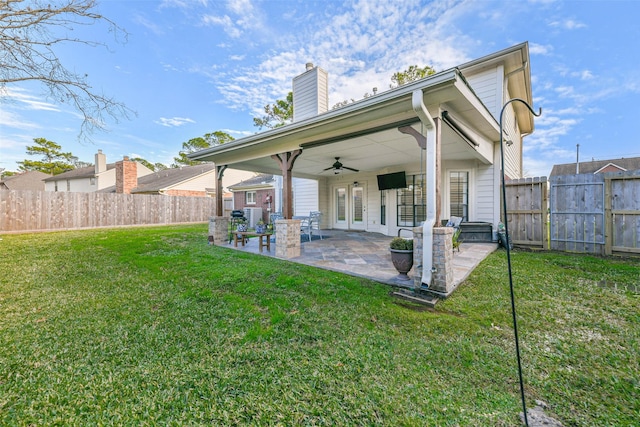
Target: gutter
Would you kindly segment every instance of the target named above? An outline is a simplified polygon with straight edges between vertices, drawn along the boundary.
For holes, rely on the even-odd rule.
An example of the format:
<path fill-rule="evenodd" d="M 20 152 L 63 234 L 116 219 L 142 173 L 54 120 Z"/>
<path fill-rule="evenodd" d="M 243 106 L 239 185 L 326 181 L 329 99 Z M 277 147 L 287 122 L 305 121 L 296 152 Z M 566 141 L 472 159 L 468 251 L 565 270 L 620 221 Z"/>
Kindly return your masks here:
<path fill-rule="evenodd" d="M 412 92 L 412 107 L 425 128 L 426 136 L 426 219 L 423 225 L 423 237 L 422 284 L 431 285 L 434 270 L 433 263 L 433 228 L 435 224 L 436 214 L 436 139 L 435 124 L 424 104 L 423 99 L 423 90 L 417 89 Z"/>

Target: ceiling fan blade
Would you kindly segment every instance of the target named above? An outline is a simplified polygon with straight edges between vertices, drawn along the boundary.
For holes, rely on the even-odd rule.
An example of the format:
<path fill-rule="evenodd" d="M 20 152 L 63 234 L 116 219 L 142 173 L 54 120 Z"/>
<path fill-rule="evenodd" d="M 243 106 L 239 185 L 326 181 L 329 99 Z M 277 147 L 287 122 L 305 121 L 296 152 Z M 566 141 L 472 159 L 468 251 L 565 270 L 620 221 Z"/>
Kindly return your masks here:
<path fill-rule="evenodd" d="M 330 170 L 335 168 L 332 166 L 331 167 L 323 169 L 323 171 L 325 171 Z"/>
<path fill-rule="evenodd" d="M 347 169 L 355 172 L 359 172 L 359 170 L 352 168 L 344 166 L 342 166 L 343 169 Z"/>

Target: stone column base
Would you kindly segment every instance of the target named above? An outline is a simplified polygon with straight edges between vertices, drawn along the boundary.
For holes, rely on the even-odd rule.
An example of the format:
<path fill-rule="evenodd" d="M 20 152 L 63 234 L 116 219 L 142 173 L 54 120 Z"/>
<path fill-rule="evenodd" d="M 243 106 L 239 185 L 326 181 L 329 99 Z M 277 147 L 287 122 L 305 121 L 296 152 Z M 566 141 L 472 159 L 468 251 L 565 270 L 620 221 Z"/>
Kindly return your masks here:
<path fill-rule="evenodd" d="M 432 263 L 435 271 L 432 275 L 432 282 L 427 291 L 433 291 L 436 295 L 446 297 L 454 290 L 453 257 L 453 245 L 452 241 L 454 230 L 452 227 L 433 227 L 433 234 Z M 414 230 L 414 286 L 416 290 L 420 289 L 425 290 L 422 283 L 423 261 L 423 227 L 416 227 Z"/>
<path fill-rule="evenodd" d="M 209 244 L 213 244 L 219 246 L 228 244 L 229 234 L 228 230 L 229 224 L 229 217 L 210 217 L 208 237 Z"/>
<path fill-rule="evenodd" d="M 287 259 L 297 257 L 301 255 L 300 229 L 301 221 L 292 219 L 275 220 L 275 257 Z"/>

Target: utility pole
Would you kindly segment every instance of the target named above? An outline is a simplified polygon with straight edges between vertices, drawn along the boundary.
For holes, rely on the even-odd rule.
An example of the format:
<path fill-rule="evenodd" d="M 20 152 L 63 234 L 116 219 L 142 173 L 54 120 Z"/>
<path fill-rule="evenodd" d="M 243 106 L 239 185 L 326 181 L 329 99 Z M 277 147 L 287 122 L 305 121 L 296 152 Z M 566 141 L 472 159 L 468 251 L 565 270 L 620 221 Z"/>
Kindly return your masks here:
<path fill-rule="evenodd" d="M 579 174 L 579 151 L 580 143 L 576 144 L 576 174 Z"/>

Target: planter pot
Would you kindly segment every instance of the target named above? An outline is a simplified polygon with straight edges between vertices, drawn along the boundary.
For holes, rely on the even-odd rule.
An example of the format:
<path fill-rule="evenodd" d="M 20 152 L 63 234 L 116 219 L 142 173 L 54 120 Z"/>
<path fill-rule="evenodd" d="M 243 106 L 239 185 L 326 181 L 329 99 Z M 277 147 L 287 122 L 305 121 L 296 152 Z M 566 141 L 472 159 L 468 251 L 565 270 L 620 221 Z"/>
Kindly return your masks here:
<path fill-rule="evenodd" d="M 246 232 L 248 230 L 248 226 L 245 224 L 238 224 L 236 230 L 239 232 Z"/>
<path fill-rule="evenodd" d="M 265 233 L 265 225 L 256 225 L 255 229 L 257 234 L 261 234 Z"/>
<path fill-rule="evenodd" d="M 397 278 L 400 280 L 410 280 L 410 278 L 407 274 L 411 269 L 413 265 L 413 250 L 402 250 L 390 249 L 391 253 L 391 259 L 394 266 L 399 273 Z"/>

